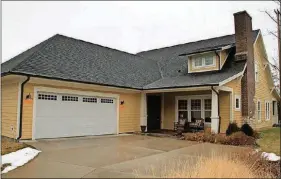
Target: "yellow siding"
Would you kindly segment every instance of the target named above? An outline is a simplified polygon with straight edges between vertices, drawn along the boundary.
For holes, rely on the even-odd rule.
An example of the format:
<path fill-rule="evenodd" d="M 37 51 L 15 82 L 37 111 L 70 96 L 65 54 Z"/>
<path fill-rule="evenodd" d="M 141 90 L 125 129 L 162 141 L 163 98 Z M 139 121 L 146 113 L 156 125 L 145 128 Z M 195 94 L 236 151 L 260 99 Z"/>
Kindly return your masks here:
<path fill-rule="evenodd" d="M 230 51 L 228 50 L 224 50 L 220 52 L 221 65 L 220 63 L 221 67 L 222 68 L 224 64 L 225 63 L 227 58 Z"/>
<path fill-rule="evenodd" d="M 30 93 L 33 98 L 34 94 L 34 86 L 40 86 L 56 88 L 64 89 L 68 89 L 84 91 L 98 92 L 109 93 L 119 94 L 120 96 L 120 101 L 124 100 L 125 102 L 124 107 L 120 108 L 119 113 L 119 131 L 120 133 L 129 132 L 139 131 L 140 129 L 140 93 L 123 93 L 111 91 L 106 91 L 97 90 L 93 87 L 94 88 L 90 89 L 81 88 L 82 84 L 75 83 L 75 86 L 71 87 L 62 86 L 42 85 L 37 84 L 27 83 L 24 90 L 24 96 L 28 95 Z M 28 139 L 32 138 L 32 132 L 33 110 L 33 103 L 24 103 L 23 110 L 23 121 L 22 138 L 24 139 Z M 65 82 L 61 82 L 62 85 Z"/>
<path fill-rule="evenodd" d="M 256 84 L 255 91 L 256 89 L 255 96 L 255 106 L 257 106 L 257 101 L 258 99 L 261 103 L 261 120 L 259 123 L 256 115 L 255 118 L 251 123 L 254 128 L 258 129 L 272 126 L 272 98 L 274 98 L 273 94 L 271 92 L 270 88 L 272 87 L 269 80 L 270 80 L 271 76 L 270 75 L 266 69 L 264 69 L 264 65 L 265 61 L 264 62 L 265 53 L 262 41 L 262 37 L 260 36 L 259 36 L 255 45 L 254 46 L 254 56 L 255 62 L 258 66 L 258 75 L 259 80 Z M 238 78 L 224 85 L 228 87 L 233 88 L 234 95 L 236 94 L 241 96 L 241 79 L 239 76 Z M 234 120 L 240 125 L 243 124 L 243 119 L 241 111 L 235 111 L 235 107 L 233 103 Z M 266 100 L 270 102 L 270 120 L 268 121 L 265 120 L 265 102 Z M 234 104 L 234 99 L 233 102 Z"/>
<path fill-rule="evenodd" d="M 259 77 L 259 81 L 257 82 L 256 83 L 256 88 L 255 101 L 260 100 L 261 104 L 261 123 L 256 120 L 255 121 L 255 126 L 257 129 L 272 126 L 272 117 L 273 119 L 272 112 L 272 98 L 274 97 L 271 93 L 270 87 L 271 89 L 272 87 L 269 81 L 271 77 L 269 75 L 267 71 L 269 69 L 264 69 L 265 57 L 265 53 L 262 41 L 262 37 L 260 36 L 259 36 L 255 45 L 254 46 L 254 54 L 255 62 L 258 66 Z M 270 120 L 268 121 L 265 120 L 265 102 L 267 99 L 270 103 Z M 266 67 L 269 68 L 269 67 L 270 66 Z"/>
<path fill-rule="evenodd" d="M 16 138 L 17 136 L 17 121 L 18 97 L 19 83 L 17 82 L 7 82 L 3 83 L 2 81 L 1 92 L 1 131 L 2 131 L 1 135 L 6 136 L 12 138 Z"/>
<path fill-rule="evenodd" d="M 197 68 L 193 68 L 192 61 L 192 59 L 196 57 L 197 55 L 192 56 L 188 57 L 188 63 L 189 73 L 198 72 L 210 71 L 214 70 L 218 70 L 219 68 L 219 58 L 218 56 L 214 54 L 216 58 L 216 65 L 212 67 L 205 67 Z"/>
<path fill-rule="evenodd" d="M 176 115 L 175 106 L 175 100 L 176 96 L 196 95 L 211 94 L 211 91 L 196 91 L 192 92 L 174 92 L 164 93 L 164 116 L 163 125 L 163 129 L 174 129 L 175 113 Z"/>
<path fill-rule="evenodd" d="M 227 84 L 223 85 L 229 87 L 233 89 L 233 93 L 234 95 L 232 96 L 239 95 L 241 96 L 241 78 L 239 77 L 235 79 L 230 82 L 226 83 Z M 232 110 L 233 112 L 233 121 L 235 121 L 240 127 L 243 123 L 243 121 L 241 109 L 240 111 L 236 111 L 235 108 L 235 104 L 234 106 L 235 99 L 232 100 L 233 106 L 232 104 L 233 108 Z"/>
<path fill-rule="evenodd" d="M 220 123 L 220 133 L 225 133 L 229 123 L 230 123 L 230 114 L 231 106 L 230 108 L 231 97 L 231 93 L 229 92 L 220 91 L 219 95 L 220 113 L 221 120 Z"/>

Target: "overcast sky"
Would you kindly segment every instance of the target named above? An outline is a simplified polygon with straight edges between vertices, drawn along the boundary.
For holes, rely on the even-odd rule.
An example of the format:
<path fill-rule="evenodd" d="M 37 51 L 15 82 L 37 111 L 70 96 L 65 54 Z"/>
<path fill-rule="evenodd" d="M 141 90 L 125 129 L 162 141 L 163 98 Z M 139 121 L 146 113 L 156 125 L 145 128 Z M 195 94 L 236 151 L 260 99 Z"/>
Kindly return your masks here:
<path fill-rule="evenodd" d="M 72 1 L 68 2 L 64 1 L 60 2 L 15 2 L 3 1 L 2 6 L 2 61 L 6 61 L 18 54 L 46 39 L 58 33 L 94 43 L 129 52 L 134 53 L 145 50 L 205 39 L 234 33 L 234 28 L 233 13 L 243 10 L 247 10 L 252 17 L 253 25 L 253 29 L 261 28 L 269 58 L 273 57 L 277 57 L 277 42 L 276 38 L 269 34 L 267 30 L 275 30 L 276 26 L 265 13 L 260 11 L 267 10 L 273 13 L 276 4 L 271 1 L 244 1 L 236 2 L 232 1 L 214 2 L 193 2 L 189 1 L 169 2 L 130 1 L 120 2 L 76 2 Z"/>

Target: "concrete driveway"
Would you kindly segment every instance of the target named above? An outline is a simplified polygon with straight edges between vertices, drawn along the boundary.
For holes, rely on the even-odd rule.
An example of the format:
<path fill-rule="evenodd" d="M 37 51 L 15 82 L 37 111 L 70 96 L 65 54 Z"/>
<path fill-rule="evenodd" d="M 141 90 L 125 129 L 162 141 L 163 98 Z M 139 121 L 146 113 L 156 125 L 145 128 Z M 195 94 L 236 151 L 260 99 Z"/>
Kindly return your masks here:
<path fill-rule="evenodd" d="M 168 168 L 173 166 L 180 161 L 187 162 L 195 164 L 200 156 L 209 157 L 215 153 L 220 154 L 236 151 L 241 148 L 204 143 L 200 144 L 194 142 L 165 138 L 152 137 L 135 135 L 125 135 L 123 136 L 86 137 L 80 138 L 63 139 L 53 140 L 44 140 L 28 143 L 42 151 L 36 158 L 29 163 L 5 174 L 1 177 L 8 178 L 95 178 L 127 178 L 138 177 L 161 176 L 161 171 L 163 167 Z"/>

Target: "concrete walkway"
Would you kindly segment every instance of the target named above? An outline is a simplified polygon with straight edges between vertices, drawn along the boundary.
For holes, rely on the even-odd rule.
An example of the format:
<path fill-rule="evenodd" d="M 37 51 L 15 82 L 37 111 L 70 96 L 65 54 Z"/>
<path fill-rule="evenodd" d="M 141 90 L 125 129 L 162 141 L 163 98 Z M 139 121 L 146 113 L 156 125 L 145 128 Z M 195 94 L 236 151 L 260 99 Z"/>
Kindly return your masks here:
<path fill-rule="evenodd" d="M 243 150 L 244 148 L 217 145 L 205 143 L 199 144 L 195 142 L 176 140 L 176 139 L 152 137 L 135 135 L 126 135 L 128 136 L 92 137 L 52 140 L 41 140 L 36 142 L 28 143 L 42 151 L 36 158 L 29 163 L 1 176 L 4 178 L 95 178 L 121 178 L 144 177 L 152 176 L 157 177 L 161 176 L 160 172 L 165 168 L 175 167 L 179 162 L 188 162 L 194 165 L 200 156 L 209 157 L 215 153 L 221 155 L 225 153 L 231 153 L 238 150 Z"/>

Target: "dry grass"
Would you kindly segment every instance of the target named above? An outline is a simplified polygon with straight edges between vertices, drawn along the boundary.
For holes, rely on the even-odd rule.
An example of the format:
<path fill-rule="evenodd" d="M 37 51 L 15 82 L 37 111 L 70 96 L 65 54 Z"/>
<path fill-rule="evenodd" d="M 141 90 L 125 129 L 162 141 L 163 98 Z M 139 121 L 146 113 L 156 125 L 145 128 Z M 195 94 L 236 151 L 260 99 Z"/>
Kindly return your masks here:
<path fill-rule="evenodd" d="M 246 154 L 238 156 L 238 154 L 234 154 L 232 155 L 225 155 L 221 156 L 217 155 L 213 155 L 212 157 L 198 157 L 195 163 L 188 160 L 183 161 L 181 160 L 174 162 L 173 164 L 169 163 L 163 166 L 158 167 L 158 171 L 152 166 L 150 171 L 143 175 L 139 175 L 136 171 L 137 177 L 145 176 L 167 178 L 275 178 L 276 176 L 271 172 L 272 170 L 269 165 L 265 165 L 261 160 L 260 157 L 256 158 L 252 155 L 245 156 Z M 251 159 L 247 158 L 250 157 Z"/>
<path fill-rule="evenodd" d="M 251 172 L 251 170 L 241 162 L 229 160 L 226 156 L 222 157 L 219 157 L 207 159 L 202 157 L 203 158 L 200 158 L 198 163 L 196 164 L 194 168 L 190 166 L 186 165 L 185 165 L 180 168 L 170 170 L 166 175 L 161 177 L 168 178 L 256 178 L 255 174 Z"/>
<path fill-rule="evenodd" d="M 1 136 L 1 155 L 3 155 L 7 154 L 11 152 L 13 152 L 23 148 L 27 147 L 27 145 L 23 143 L 16 142 L 15 140 L 11 139 L 10 139 L 6 137 Z"/>

